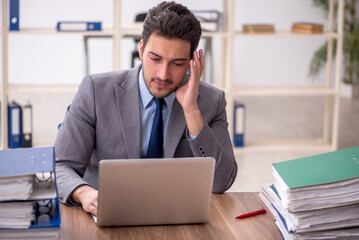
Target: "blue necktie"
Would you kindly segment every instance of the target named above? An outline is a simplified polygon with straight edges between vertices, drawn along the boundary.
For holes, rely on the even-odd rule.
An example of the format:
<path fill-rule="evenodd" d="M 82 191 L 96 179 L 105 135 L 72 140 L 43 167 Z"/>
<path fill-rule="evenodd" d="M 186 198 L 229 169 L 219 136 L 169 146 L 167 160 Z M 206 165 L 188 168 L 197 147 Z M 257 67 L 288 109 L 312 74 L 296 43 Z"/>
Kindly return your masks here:
<path fill-rule="evenodd" d="M 146 158 L 162 158 L 163 156 L 163 123 L 162 110 L 164 102 L 165 102 L 164 99 L 160 99 L 154 98 L 154 100 L 156 104 L 156 111 L 153 123 L 149 142 L 148 147 Z"/>

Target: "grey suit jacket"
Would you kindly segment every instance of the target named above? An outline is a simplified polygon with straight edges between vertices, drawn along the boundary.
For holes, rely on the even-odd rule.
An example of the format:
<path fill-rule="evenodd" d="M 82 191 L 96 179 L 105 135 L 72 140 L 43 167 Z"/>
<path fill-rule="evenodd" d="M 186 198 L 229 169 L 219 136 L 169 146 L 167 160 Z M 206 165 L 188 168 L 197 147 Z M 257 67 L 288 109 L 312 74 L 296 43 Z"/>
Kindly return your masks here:
<path fill-rule="evenodd" d="M 98 179 L 98 164 L 101 159 L 132 159 L 141 158 L 140 99 L 138 81 L 140 66 L 129 70 L 119 71 L 90 75 L 84 78 L 72 103 L 67 109 L 64 120 L 60 128 L 55 142 L 56 176 L 60 201 L 67 203 L 72 192 L 78 186 L 87 184 L 97 189 Z M 210 156 L 216 158 L 213 193 L 222 193 L 230 187 L 235 179 L 237 171 L 237 166 L 228 131 L 228 126 L 225 108 L 226 103 L 223 92 L 206 83 L 201 83 L 199 88 L 198 101 L 199 108 L 205 121 L 205 125 L 197 137 L 192 141 L 188 136 L 184 115 L 181 105 L 175 99 L 169 122 L 164 150 L 164 158 L 175 157 Z"/>

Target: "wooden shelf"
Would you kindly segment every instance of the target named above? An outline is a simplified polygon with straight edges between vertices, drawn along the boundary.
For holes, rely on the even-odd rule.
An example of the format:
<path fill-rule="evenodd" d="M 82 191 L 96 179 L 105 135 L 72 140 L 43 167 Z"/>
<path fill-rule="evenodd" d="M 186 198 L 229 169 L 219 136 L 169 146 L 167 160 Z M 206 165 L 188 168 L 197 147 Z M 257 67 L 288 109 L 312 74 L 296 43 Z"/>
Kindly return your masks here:
<path fill-rule="evenodd" d="M 274 33 L 244 33 L 241 31 L 236 31 L 235 34 L 236 38 L 237 37 L 259 38 L 257 37 L 266 38 L 319 38 L 317 37 L 324 38 L 337 38 L 338 34 L 334 32 L 327 32 L 311 34 L 292 33 L 291 31 L 277 31 Z"/>
<path fill-rule="evenodd" d="M 94 36 L 92 35 L 105 36 L 111 36 L 115 34 L 115 30 L 113 29 L 104 29 L 101 31 L 78 31 L 74 32 L 58 31 L 54 28 L 25 28 L 18 31 L 9 31 L 8 34 L 11 35 L 23 35 L 21 34 L 30 35 L 74 35 L 74 34 L 78 35 L 82 35 L 86 36 L 89 35 Z"/>
<path fill-rule="evenodd" d="M 236 154 L 252 152 L 267 151 L 316 151 L 323 152 L 334 151 L 332 144 L 328 142 L 324 142 L 319 139 L 309 139 L 300 141 L 296 140 L 292 140 L 270 141 L 258 141 L 246 142 L 244 147 L 234 147 L 234 153 Z"/>
<path fill-rule="evenodd" d="M 132 24 L 129 24 L 122 26 L 121 31 L 123 32 L 121 32 L 124 37 L 140 37 L 142 33 L 142 23 L 136 23 Z M 202 37 L 216 37 L 214 36 L 221 37 L 228 37 L 228 32 L 216 31 L 212 32 L 204 31 L 202 33 Z"/>
<path fill-rule="evenodd" d="M 76 92 L 78 88 L 78 85 L 74 84 L 66 84 L 59 85 L 61 84 L 52 85 L 47 84 L 49 85 L 40 84 L 42 85 L 30 84 L 9 84 L 8 87 L 8 92 Z"/>
<path fill-rule="evenodd" d="M 275 87 L 271 86 L 234 86 L 234 95 L 237 96 L 334 96 L 338 94 L 336 90 L 332 88 L 328 87 L 316 86 L 296 86 L 291 87 L 283 86 L 284 87 L 278 86 Z"/>

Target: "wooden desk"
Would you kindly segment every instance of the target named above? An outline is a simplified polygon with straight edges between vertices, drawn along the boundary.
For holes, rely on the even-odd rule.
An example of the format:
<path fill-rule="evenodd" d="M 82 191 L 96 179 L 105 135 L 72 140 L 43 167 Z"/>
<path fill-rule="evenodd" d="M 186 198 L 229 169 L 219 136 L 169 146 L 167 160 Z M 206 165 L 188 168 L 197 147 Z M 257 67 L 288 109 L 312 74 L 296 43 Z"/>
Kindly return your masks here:
<path fill-rule="evenodd" d="M 112 227 L 100 228 L 94 222 L 91 216 L 83 211 L 81 207 L 71 207 L 61 204 L 61 239 L 84 239 L 88 240 L 95 239 L 108 240 L 117 239 L 193 239 L 222 239 L 220 240 L 235 239 L 276 240 L 282 238 L 274 222 L 272 215 L 267 208 L 267 213 L 239 220 L 234 217 L 244 213 L 266 208 L 259 198 L 257 193 L 227 193 L 225 194 L 213 194 L 210 213 L 209 222 L 204 224 L 178 225 L 154 226 L 126 227 Z"/>

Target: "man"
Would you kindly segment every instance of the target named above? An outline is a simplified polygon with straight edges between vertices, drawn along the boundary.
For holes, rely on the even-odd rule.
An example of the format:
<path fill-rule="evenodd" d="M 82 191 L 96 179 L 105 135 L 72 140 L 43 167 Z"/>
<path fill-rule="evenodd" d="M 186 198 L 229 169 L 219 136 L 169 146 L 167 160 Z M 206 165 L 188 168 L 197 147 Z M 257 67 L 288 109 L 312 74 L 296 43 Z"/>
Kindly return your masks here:
<path fill-rule="evenodd" d="M 152 157 L 157 155 L 150 155 L 153 134 L 157 134 L 161 141 L 159 157 L 189 157 L 210 156 L 216 159 L 213 193 L 222 193 L 230 187 L 235 179 L 237 171 L 237 166 L 228 132 L 228 126 L 225 109 L 224 92 L 200 81 L 204 66 L 203 50 L 196 51 L 201 35 L 200 23 L 186 7 L 172 2 L 163 2 L 149 11 L 145 20 L 139 50 L 139 54 L 143 64 L 132 69 L 91 75 L 84 78 L 72 103 L 68 108 L 55 142 L 57 180 L 60 200 L 69 204 L 81 204 L 85 211 L 97 215 L 97 202 L 98 164 L 101 159 L 123 159 Z M 163 128 L 151 132 L 157 105 L 160 100 L 164 108 L 158 114 L 162 113 L 161 122 Z M 189 67 L 191 74 L 190 78 L 183 86 L 179 86 Z"/>

